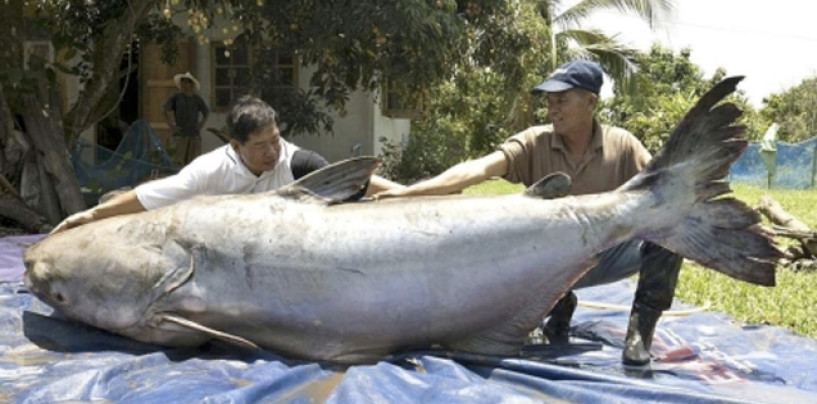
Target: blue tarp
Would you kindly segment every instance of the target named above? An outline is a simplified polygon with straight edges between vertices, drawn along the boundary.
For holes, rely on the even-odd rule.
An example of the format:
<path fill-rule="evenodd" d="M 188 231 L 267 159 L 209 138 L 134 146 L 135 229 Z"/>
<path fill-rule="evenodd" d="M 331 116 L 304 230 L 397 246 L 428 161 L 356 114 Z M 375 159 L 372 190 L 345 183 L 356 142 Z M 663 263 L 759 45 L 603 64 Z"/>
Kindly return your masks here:
<path fill-rule="evenodd" d="M 429 351 L 404 353 L 374 364 L 340 368 L 318 363 L 287 361 L 272 353 L 251 352 L 215 341 L 200 348 L 170 349 L 144 344 L 63 319 L 26 291 L 20 280 L 23 269 L 20 255 L 23 247 L 41 236 L 0 237 L 0 402 L 21 403 L 96 402 L 138 403 L 177 402 L 237 403 L 314 402 L 345 403 L 481 403 L 514 402 L 604 403 L 621 402 L 704 403 L 816 403 L 817 395 L 817 342 L 775 327 L 738 325 L 722 313 L 701 312 L 686 316 L 665 315 L 659 323 L 653 349 L 656 360 L 647 368 L 624 368 L 619 361 L 629 309 L 598 309 L 580 306 L 574 318 L 572 345 L 559 347 L 530 346 L 521 357 L 494 357 L 455 352 Z M 629 280 L 579 291 L 579 299 L 629 307 L 635 284 Z M 685 310 L 691 307 L 677 302 L 672 310 Z"/>
<path fill-rule="evenodd" d="M 743 183 L 763 187 L 790 189 L 803 189 L 817 187 L 817 181 L 815 177 L 817 165 L 817 136 L 805 141 L 794 144 L 780 141 L 774 142 L 774 147 L 766 147 L 773 159 L 774 165 L 771 169 L 772 174 L 770 179 L 770 171 L 763 162 L 761 155 L 762 143 L 751 143 L 741 157 L 731 165 L 729 182 Z"/>

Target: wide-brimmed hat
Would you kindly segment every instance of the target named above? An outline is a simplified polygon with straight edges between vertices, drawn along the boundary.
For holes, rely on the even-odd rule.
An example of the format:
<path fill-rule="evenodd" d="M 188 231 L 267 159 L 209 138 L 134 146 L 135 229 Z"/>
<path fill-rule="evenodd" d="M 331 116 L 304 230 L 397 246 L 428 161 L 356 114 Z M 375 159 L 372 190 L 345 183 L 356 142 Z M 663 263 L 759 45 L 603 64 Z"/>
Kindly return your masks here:
<path fill-rule="evenodd" d="M 582 88 L 597 94 L 599 93 L 603 83 L 603 72 L 601 67 L 595 62 L 587 60 L 577 60 L 563 64 L 553 71 L 547 80 L 530 90 L 535 93 L 540 92 L 562 92 L 574 88 Z"/>
<path fill-rule="evenodd" d="M 194 84 L 196 91 L 200 90 L 200 84 L 198 80 L 189 72 L 187 72 L 183 74 L 179 74 L 175 75 L 173 79 L 175 84 L 178 89 L 181 89 L 181 84 L 180 84 L 182 79 L 187 79 L 191 80 Z"/>

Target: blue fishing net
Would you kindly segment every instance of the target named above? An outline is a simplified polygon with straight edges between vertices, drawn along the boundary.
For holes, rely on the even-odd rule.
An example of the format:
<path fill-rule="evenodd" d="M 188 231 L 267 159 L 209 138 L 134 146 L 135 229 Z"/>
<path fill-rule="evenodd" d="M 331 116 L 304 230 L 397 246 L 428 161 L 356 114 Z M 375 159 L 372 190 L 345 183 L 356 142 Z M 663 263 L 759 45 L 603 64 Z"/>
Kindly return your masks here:
<path fill-rule="evenodd" d="M 94 205 L 100 196 L 109 191 L 123 188 L 132 187 L 145 181 L 169 175 L 177 172 L 179 168 L 174 165 L 169 154 L 148 122 L 144 118 L 136 121 L 126 130 L 121 141 L 115 150 L 93 144 L 82 138 L 71 151 L 71 160 L 84 196 L 89 205 Z M 92 153 L 88 152 L 87 148 L 92 148 Z M 91 159 L 97 160 L 91 163 Z"/>
<path fill-rule="evenodd" d="M 817 136 L 799 143 L 774 142 L 774 145 L 761 145 L 761 143 L 753 143 L 749 145 L 743 155 L 730 167 L 730 181 L 737 183 L 743 183 L 767 188 L 798 189 L 814 188 L 817 184 Z"/>

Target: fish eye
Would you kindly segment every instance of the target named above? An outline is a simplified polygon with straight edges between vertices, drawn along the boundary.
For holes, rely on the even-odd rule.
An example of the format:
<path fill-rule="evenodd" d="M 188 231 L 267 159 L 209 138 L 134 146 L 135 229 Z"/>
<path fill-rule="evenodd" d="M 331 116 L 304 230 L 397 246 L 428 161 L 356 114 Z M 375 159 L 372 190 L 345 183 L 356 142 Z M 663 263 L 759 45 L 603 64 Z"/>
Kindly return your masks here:
<path fill-rule="evenodd" d="M 63 294 L 58 292 L 59 293 L 55 293 L 53 297 L 54 297 L 55 301 L 60 304 L 65 303 L 65 299 L 66 300 Z"/>

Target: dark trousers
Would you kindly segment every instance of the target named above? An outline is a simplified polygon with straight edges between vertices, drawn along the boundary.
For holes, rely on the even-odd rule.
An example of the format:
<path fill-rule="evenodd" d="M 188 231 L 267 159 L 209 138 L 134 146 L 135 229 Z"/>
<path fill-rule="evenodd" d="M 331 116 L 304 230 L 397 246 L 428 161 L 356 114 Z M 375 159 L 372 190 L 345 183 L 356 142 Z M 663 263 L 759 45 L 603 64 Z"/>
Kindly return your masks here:
<path fill-rule="evenodd" d="M 186 165 L 201 154 L 202 148 L 202 139 L 200 135 L 194 136 L 186 136 L 174 135 L 172 139 L 174 147 L 174 162 L 177 166 L 181 167 Z"/>
<path fill-rule="evenodd" d="M 614 282 L 639 273 L 639 278 L 634 300 L 634 307 L 642 307 L 658 312 L 666 310 L 671 306 L 675 291 L 682 261 L 681 257 L 653 243 L 632 240 L 613 247 L 598 254 L 598 264 L 592 268 L 575 284 L 573 288 L 580 288 L 600 285 Z M 556 305 L 551 313 L 554 326 L 567 327 L 575 305 L 575 296 L 569 291 Z"/>

